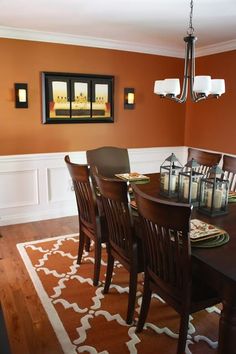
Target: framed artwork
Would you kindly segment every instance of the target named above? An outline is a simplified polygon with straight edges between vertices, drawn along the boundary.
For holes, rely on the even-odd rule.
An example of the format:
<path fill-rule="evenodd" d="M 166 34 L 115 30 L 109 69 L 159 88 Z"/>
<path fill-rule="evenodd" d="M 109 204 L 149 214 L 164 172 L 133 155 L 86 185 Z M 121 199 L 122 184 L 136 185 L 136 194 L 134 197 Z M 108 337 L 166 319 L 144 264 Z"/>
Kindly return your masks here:
<path fill-rule="evenodd" d="M 81 74 L 58 73 L 42 72 L 43 104 L 43 124 L 68 123 L 110 123 L 114 122 L 113 92 L 114 88 L 114 77 L 112 76 Z"/>

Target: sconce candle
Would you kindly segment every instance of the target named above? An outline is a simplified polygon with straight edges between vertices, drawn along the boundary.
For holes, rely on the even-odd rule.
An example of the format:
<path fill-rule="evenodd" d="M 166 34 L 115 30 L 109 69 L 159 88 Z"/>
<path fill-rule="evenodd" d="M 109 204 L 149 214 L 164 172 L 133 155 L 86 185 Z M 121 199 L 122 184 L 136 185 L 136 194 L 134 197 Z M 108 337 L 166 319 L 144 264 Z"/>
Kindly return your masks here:
<path fill-rule="evenodd" d="M 134 104 L 134 93 L 129 92 L 128 95 L 128 104 Z"/>
<path fill-rule="evenodd" d="M 26 102 L 27 100 L 26 90 L 24 89 L 20 89 L 18 90 L 19 102 Z"/>

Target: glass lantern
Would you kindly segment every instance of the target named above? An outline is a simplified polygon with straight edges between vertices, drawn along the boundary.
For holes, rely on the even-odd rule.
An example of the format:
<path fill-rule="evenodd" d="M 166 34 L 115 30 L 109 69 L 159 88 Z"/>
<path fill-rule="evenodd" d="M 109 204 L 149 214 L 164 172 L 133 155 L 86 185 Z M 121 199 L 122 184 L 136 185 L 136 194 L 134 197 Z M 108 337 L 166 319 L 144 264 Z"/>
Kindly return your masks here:
<path fill-rule="evenodd" d="M 221 168 L 217 165 L 209 169 L 209 177 L 203 178 L 201 179 L 200 186 L 199 212 L 207 215 L 212 217 L 225 214 L 227 213 L 228 199 L 228 195 L 229 181 L 222 178 L 223 172 Z M 219 177 L 216 176 L 219 175 Z"/>
<path fill-rule="evenodd" d="M 203 176 L 203 174 L 194 170 L 200 166 L 197 162 L 197 161 L 193 159 L 188 161 L 184 168 L 179 174 L 178 200 L 183 203 L 193 204 L 191 205 L 196 206 L 198 205 L 200 190 L 200 181 Z"/>
<path fill-rule="evenodd" d="M 175 154 L 172 153 L 162 164 L 160 168 L 160 194 L 166 197 L 171 198 L 177 198 L 178 194 L 178 175 L 182 168 L 182 166 L 178 159 L 176 158 Z"/>

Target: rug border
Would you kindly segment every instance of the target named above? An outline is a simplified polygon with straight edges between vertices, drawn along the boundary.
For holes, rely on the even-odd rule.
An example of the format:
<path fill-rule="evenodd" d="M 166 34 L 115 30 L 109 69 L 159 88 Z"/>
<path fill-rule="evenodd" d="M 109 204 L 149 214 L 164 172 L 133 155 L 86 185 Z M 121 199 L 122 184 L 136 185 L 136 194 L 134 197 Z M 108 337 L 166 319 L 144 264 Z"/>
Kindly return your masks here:
<path fill-rule="evenodd" d="M 72 344 L 72 343 L 64 327 L 62 322 L 43 287 L 42 283 L 37 274 L 25 249 L 25 245 L 26 246 L 30 244 L 35 244 L 40 243 L 66 238 L 78 236 L 78 233 L 72 234 L 58 236 L 36 240 L 15 244 L 25 265 L 27 271 L 35 288 L 35 289 L 44 309 L 51 324 L 64 353 L 69 354 L 77 354 L 76 346 Z"/>

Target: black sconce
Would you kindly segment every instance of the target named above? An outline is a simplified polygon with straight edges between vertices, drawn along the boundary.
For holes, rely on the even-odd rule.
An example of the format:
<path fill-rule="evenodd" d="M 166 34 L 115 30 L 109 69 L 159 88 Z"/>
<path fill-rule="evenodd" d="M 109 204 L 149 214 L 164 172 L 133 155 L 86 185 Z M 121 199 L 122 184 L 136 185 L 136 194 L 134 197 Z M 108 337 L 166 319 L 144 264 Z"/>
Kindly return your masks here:
<path fill-rule="evenodd" d="M 15 108 L 28 108 L 28 91 L 27 84 L 25 83 L 15 83 Z"/>
<path fill-rule="evenodd" d="M 135 97 L 134 88 L 124 88 L 124 109 L 134 109 L 135 105 Z"/>

